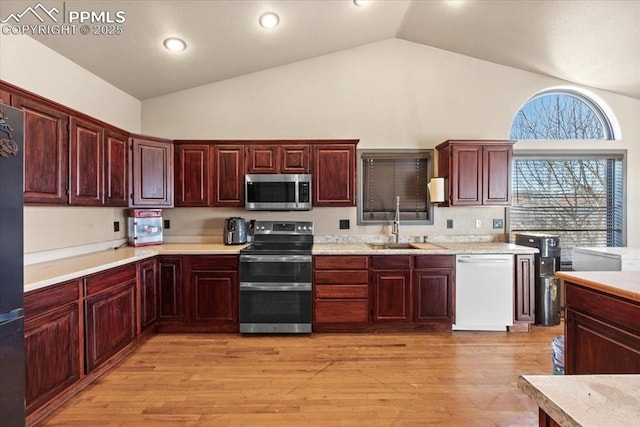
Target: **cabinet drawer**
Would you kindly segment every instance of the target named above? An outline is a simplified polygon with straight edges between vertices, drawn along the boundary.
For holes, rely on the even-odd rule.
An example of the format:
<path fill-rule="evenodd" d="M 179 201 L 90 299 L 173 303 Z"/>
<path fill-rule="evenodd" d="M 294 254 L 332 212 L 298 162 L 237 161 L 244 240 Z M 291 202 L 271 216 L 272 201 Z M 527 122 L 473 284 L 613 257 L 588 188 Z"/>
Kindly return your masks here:
<path fill-rule="evenodd" d="M 368 256 L 339 256 L 331 255 L 323 256 L 319 255 L 314 257 L 314 268 L 320 270 L 349 270 L 368 269 Z"/>
<path fill-rule="evenodd" d="M 568 282 L 566 282 L 566 295 L 565 299 L 567 309 L 571 309 L 581 313 L 585 313 L 595 318 L 606 320 L 607 323 L 616 324 L 624 329 L 633 331 L 635 333 L 640 333 L 640 305 L 632 303 L 631 301 L 599 293 Z"/>
<path fill-rule="evenodd" d="M 374 269 L 411 269 L 411 255 L 396 255 L 394 256 L 371 256 L 371 267 Z"/>
<path fill-rule="evenodd" d="M 419 255 L 415 257 L 415 268 L 455 268 L 455 256 L 451 255 Z"/>
<path fill-rule="evenodd" d="M 193 256 L 189 257 L 192 270 L 237 270 L 238 266 L 238 256 L 230 256 L 225 255 L 221 256 Z"/>
<path fill-rule="evenodd" d="M 316 323 L 368 323 L 368 302 L 365 300 L 316 300 L 314 304 L 314 319 Z"/>
<path fill-rule="evenodd" d="M 319 284 L 357 284 L 368 283 L 368 271 L 328 271 L 314 271 L 314 283 Z"/>
<path fill-rule="evenodd" d="M 79 281 L 76 280 L 54 285 L 27 293 L 24 297 L 24 304 L 25 320 L 28 320 L 60 306 L 76 301 L 79 297 Z"/>
<path fill-rule="evenodd" d="M 315 285 L 314 288 L 316 298 L 368 298 L 368 284 L 360 284 L 358 285 Z"/>
<path fill-rule="evenodd" d="M 95 294 L 108 289 L 114 286 L 136 280 L 136 267 L 134 263 L 121 267 L 115 268 L 89 276 L 85 279 L 84 286 L 84 295 L 87 296 Z"/>

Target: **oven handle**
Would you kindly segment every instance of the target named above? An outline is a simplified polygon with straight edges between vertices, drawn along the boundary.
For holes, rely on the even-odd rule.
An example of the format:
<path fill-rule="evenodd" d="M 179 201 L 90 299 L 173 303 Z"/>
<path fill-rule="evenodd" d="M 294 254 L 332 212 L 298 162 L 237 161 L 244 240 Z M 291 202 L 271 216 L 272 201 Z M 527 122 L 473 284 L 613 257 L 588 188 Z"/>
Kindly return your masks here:
<path fill-rule="evenodd" d="M 312 283 L 289 283 L 267 282 L 240 282 L 240 291 L 308 291 L 312 291 Z"/>
<path fill-rule="evenodd" d="M 289 263 L 312 262 L 312 255 L 245 255 L 240 255 L 240 262 L 284 262 Z"/>

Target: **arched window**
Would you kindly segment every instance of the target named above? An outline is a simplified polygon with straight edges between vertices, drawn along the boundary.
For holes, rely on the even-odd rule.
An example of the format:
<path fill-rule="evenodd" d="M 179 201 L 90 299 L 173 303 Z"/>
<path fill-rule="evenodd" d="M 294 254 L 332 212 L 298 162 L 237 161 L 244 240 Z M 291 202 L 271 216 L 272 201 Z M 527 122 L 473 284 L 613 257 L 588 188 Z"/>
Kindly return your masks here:
<path fill-rule="evenodd" d="M 582 246 L 623 246 L 625 242 L 624 227 L 624 151 L 610 149 L 603 145 L 603 150 L 552 149 L 547 144 L 541 150 L 515 150 L 513 172 L 513 203 L 509 211 L 509 229 L 512 234 L 534 232 L 560 235 L 563 268 L 569 268 L 572 261 L 572 248 Z M 550 89 L 534 95 L 517 113 L 511 127 L 511 138 L 519 140 L 612 140 L 619 132 L 618 125 L 605 114 L 606 106 L 602 107 L 591 98 L 576 91 Z"/>
<path fill-rule="evenodd" d="M 598 139 L 611 140 L 615 138 L 611 123 L 604 111 L 593 99 L 579 92 L 565 89 L 550 89 L 532 96 L 517 113 L 512 123 L 510 135 L 511 139 L 524 140 L 544 139 L 549 140 L 583 140 Z"/>

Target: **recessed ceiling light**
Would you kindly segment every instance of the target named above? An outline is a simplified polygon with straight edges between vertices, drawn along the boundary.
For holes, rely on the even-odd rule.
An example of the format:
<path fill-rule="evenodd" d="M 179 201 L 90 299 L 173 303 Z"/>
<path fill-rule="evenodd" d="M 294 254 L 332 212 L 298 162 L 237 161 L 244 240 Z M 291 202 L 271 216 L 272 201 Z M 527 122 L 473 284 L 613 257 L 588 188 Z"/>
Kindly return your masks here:
<path fill-rule="evenodd" d="M 356 6 L 363 6 L 370 2 L 368 1 L 370 0 L 353 0 L 353 1 Z"/>
<path fill-rule="evenodd" d="M 260 25 L 264 28 L 268 29 L 273 28 L 277 26 L 279 22 L 279 17 L 276 13 L 270 12 L 266 12 L 260 16 L 259 21 Z"/>
<path fill-rule="evenodd" d="M 186 41 L 185 43 L 182 39 L 176 38 L 168 38 L 164 40 L 163 44 L 165 48 L 173 52 L 178 52 L 182 51 L 186 49 Z"/>

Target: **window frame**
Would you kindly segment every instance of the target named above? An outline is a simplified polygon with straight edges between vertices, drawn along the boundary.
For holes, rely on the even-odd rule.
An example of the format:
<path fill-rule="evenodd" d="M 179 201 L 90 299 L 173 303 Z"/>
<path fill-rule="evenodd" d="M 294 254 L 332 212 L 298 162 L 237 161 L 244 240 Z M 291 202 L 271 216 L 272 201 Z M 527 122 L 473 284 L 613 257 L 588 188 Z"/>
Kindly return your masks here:
<path fill-rule="evenodd" d="M 358 186 L 357 209 L 357 221 L 358 225 L 377 225 L 392 224 L 394 220 L 382 220 L 378 219 L 372 220 L 365 219 L 364 214 L 364 184 L 363 177 L 364 161 L 363 156 L 373 154 L 378 156 L 383 155 L 389 155 L 389 159 L 393 159 L 394 154 L 398 159 L 401 155 L 405 158 L 415 155 L 413 158 L 426 159 L 427 163 L 425 189 L 430 179 L 434 177 L 434 169 L 435 149 L 358 149 L 357 154 L 358 167 L 357 170 Z M 400 224 L 407 225 L 434 225 L 434 203 L 431 202 L 431 197 L 427 188 L 426 193 L 427 214 L 428 220 L 412 220 L 402 219 Z"/>

